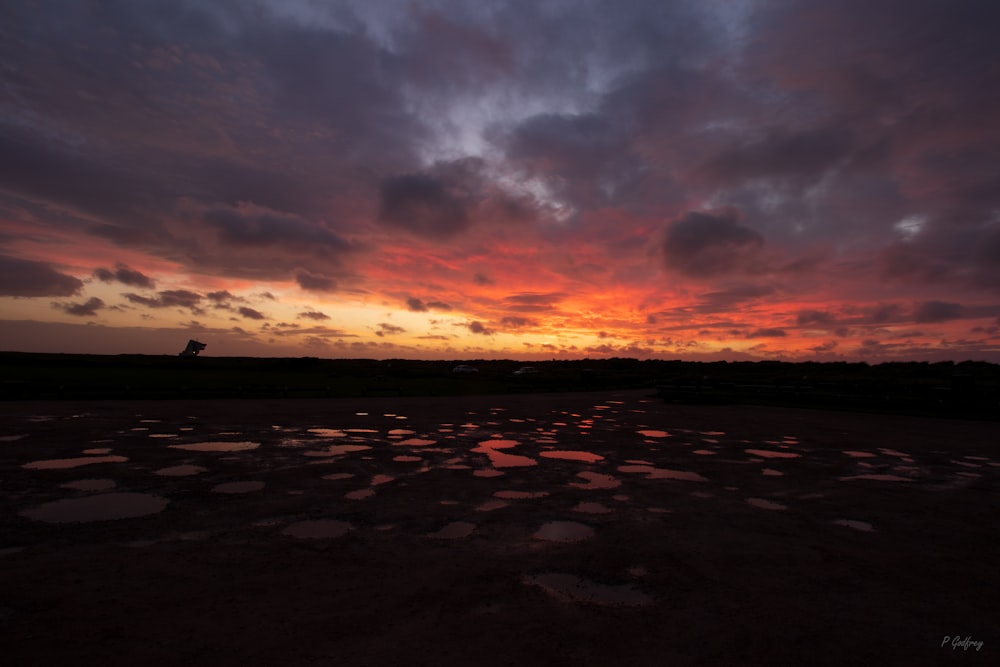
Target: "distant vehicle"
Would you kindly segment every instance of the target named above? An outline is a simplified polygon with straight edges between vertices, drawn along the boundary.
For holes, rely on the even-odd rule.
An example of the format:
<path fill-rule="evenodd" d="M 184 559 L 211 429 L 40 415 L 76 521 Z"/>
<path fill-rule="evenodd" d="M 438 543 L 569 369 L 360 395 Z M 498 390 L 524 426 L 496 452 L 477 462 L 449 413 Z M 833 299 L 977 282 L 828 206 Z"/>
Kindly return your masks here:
<path fill-rule="evenodd" d="M 526 366 L 527 367 L 522 367 L 513 373 L 516 376 L 520 376 L 531 375 L 539 373 L 538 369 L 534 367 Z"/>
<path fill-rule="evenodd" d="M 473 366 L 467 365 L 458 365 L 452 369 L 453 374 L 454 373 L 469 374 L 474 373 L 478 373 L 479 369 Z"/>

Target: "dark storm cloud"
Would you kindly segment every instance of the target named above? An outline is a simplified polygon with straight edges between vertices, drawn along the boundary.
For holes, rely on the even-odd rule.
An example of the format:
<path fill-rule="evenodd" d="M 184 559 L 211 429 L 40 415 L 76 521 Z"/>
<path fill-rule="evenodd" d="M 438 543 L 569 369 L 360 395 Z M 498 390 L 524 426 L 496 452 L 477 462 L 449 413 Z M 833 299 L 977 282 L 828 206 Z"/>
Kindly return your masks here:
<path fill-rule="evenodd" d="M 926 301 L 918 305 L 914 313 L 914 321 L 918 323 L 938 323 L 961 318 L 964 314 L 964 309 L 960 304 L 940 301 Z"/>
<path fill-rule="evenodd" d="M 832 314 L 826 311 L 821 311 L 809 309 L 798 312 L 796 319 L 798 326 L 817 325 L 828 325 L 833 323 L 835 318 Z"/>
<path fill-rule="evenodd" d="M 514 294 L 505 297 L 503 307 L 508 310 L 518 312 L 546 312 L 556 310 L 558 303 L 567 295 L 560 293 L 539 293 L 530 292 Z"/>
<path fill-rule="evenodd" d="M 775 288 L 767 285 L 744 284 L 730 285 L 721 290 L 699 294 L 700 301 L 694 308 L 695 312 L 710 313 L 729 311 L 740 304 L 755 300 L 775 293 Z"/>
<path fill-rule="evenodd" d="M 203 296 L 188 290 L 166 290 L 158 292 L 155 297 L 149 297 L 133 293 L 127 293 L 123 295 L 129 302 L 138 304 L 153 308 L 164 308 L 173 307 L 188 308 L 197 312 Z"/>
<path fill-rule="evenodd" d="M 405 332 L 405 328 L 387 323 L 379 323 L 376 332 L 376 336 L 383 337 L 386 335 L 400 334 Z"/>
<path fill-rule="evenodd" d="M 218 233 L 220 241 L 227 246 L 256 248 L 274 246 L 304 254 L 312 254 L 323 257 L 350 251 L 350 245 L 336 234 L 315 223 L 311 223 L 296 216 L 264 212 L 246 213 L 230 209 L 216 209 L 205 213 L 204 224 Z"/>
<path fill-rule="evenodd" d="M 70 315 L 77 316 L 92 316 L 96 315 L 97 311 L 105 307 L 104 301 L 97 297 L 92 297 L 83 303 L 57 303 L 52 305 Z"/>
<path fill-rule="evenodd" d="M 405 229 L 418 235 L 433 238 L 445 238 L 453 236 L 466 228 L 468 221 L 464 203 L 446 188 L 445 184 L 440 180 L 424 174 L 414 173 L 390 177 L 382 181 L 379 192 L 379 220 L 385 224 Z"/>
<path fill-rule="evenodd" d="M 0 255 L 0 296 L 28 297 L 51 296 L 70 296 L 77 293 L 84 286 L 82 281 L 70 275 L 59 272 L 44 262 L 26 260 Z"/>
<path fill-rule="evenodd" d="M 718 213 L 692 211 L 668 224 L 663 234 L 660 248 L 666 267 L 694 277 L 709 277 L 735 272 L 749 268 L 756 252 L 764 245 L 763 237 L 751 228 L 739 224 L 736 211 L 729 210 Z"/>
<path fill-rule="evenodd" d="M 266 315 L 252 308 L 246 307 L 238 307 L 238 313 L 243 317 L 249 319 L 258 320 L 262 320 L 266 319 Z"/>
<path fill-rule="evenodd" d="M 101 267 L 97 268 L 93 273 L 94 276 L 103 282 L 109 283 L 116 281 L 126 285 L 151 289 L 155 287 L 155 281 L 139 271 L 130 268 L 123 264 L 117 264 L 114 271 Z"/>
<path fill-rule="evenodd" d="M 332 292 L 336 290 L 337 284 L 335 280 L 329 277 L 313 274 L 306 272 L 300 272 L 295 275 L 295 279 L 301 289 L 308 291 L 323 292 Z"/>

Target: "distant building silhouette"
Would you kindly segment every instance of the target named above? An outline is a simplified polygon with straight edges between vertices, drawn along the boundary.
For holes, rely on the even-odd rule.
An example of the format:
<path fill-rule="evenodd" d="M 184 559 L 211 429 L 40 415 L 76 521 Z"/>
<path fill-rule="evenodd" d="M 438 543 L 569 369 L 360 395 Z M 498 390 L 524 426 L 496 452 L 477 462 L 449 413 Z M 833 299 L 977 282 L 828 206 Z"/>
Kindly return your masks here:
<path fill-rule="evenodd" d="M 178 355 L 182 357 L 198 356 L 200 352 L 206 348 L 206 344 L 205 344 L 192 339 L 188 341 L 186 348 Z"/>

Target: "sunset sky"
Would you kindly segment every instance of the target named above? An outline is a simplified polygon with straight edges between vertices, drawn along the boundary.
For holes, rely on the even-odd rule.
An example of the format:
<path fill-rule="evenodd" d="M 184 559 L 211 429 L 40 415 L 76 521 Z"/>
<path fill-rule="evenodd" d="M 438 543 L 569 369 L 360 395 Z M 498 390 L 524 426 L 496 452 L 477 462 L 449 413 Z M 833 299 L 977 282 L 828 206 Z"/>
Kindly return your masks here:
<path fill-rule="evenodd" d="M 13 1 L 0 6 L 0 351 L 177 354 L 191 337 L 207 343 L 206 355 L 441 358 L 601 358 L 1000 361 L 1000 3 L 956 0 L 643 0 L 611 1 L 181 0 Z"/>

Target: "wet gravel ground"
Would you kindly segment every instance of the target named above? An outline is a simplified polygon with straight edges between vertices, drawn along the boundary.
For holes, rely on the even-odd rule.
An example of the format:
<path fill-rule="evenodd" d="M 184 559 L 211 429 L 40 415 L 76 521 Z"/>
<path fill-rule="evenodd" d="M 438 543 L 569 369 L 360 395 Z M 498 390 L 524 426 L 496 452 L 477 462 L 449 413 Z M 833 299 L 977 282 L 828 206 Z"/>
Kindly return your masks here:
<path fill-rule="evenodd" d="M 996 569 L 1000 427 L 995 423 L 739 406 L 667 406 L 645 391 L 549 395 L 280 401 L 0 403 L 0 639 L 13 665 L 216 665 L 797 664 L 990 662 L 1000 648 Z M 979 650 L 941 645 L 945 635 L 985 642 Z"/>

